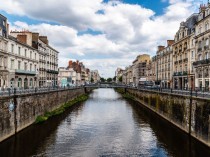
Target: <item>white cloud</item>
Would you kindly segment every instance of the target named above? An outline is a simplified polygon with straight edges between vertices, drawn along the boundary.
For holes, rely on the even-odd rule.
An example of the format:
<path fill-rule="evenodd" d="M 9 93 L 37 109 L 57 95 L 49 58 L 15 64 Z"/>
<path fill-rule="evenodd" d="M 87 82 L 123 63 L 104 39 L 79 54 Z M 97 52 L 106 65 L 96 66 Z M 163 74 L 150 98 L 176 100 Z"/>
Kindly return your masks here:
<path fill-rule="evenodd" d="M 157 44 L 165 44 L 167 39 L 173 39 L 175 33 L 178 29 L 180 22 L 184 20 L 192 14 L 197 8 L 199 1 L 195 0 L 168 0 L 170 5 L 164 10 L 164 14 L 160 16 L 155 16 L 155 12 L 149 9 L 141 7 L 140 5 L 134 5 L 122 3 L 121 1 L 111 1 L 108 3 L 102 3 L 104 0 L 93 0 L 89 1 L 85 0 L 45 0 L 39 1 L 27 0 L 0 0 L 1 5 L 0 9 L 12 14 L 29 16 L 28 17 L 49 22 L 55 22 L 57 25 L 43 23 L 39 24 L 29 24 L 22 21 L 17 21 L 11 25 L 11 29 L 26 29 L 39 32 L 43 35 L 47 35 L 51 44 L 61 52 L 59 65 L 63 66 L 67 65 L 68 58 L 71 59 L 84 58 L 83 60 L 91 69 L 99 69 L 104 75 L 104 77 L 113 76 L 117 66 L 127 66 L 139 54 L 144 53 L 155 54 Z M 79 32 L 88 30 L 89 29 L 103 33 L 97 35 L 89 34 L 78 35 Z M 101 13 L 97 13 L 100 9 Z"/>

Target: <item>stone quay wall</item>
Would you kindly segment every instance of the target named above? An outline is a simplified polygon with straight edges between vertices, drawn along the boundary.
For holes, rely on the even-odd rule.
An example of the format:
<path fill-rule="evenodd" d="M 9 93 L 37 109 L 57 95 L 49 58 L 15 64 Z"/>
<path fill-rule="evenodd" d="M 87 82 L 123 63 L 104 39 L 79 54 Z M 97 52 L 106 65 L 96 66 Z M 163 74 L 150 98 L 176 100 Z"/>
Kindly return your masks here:
<path fill-rule="evenodd" d="M 168 93 L 162 93 L 154 91 L 141 90 L 133 89 L 125 89 L 125 91 L 132 95 L 143 105 L 163 118 L 177 127 L 190 135 L 206 145 L 210 147 L 210 99 L 201 98 L 197 97 L 185 96 L 176 94 Z"/>
<path fill-rule="evenodd" d="M 42 115 L 46 112 L 51 111 L 59 107 L 63 104 L 85 93 L 86 92 L 90 91 L 90 89 L 84 88 L 78 88 L 74 89 L 70 89 L 55 91 L 46 92 L 29 94 L 10 96 L 8 96 L 0 97 L 0 142 L 15 134 L 23 129 L 27 127 L 35 122 L 37 116 Z"/>

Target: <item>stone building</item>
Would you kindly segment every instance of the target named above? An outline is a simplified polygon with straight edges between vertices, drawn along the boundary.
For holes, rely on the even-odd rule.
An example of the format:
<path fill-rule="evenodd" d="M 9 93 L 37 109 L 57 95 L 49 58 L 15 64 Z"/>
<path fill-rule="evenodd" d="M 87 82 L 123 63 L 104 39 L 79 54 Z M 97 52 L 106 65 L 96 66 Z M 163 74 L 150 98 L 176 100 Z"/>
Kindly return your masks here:
<path fill-rule="evenodd" d="M 26 31 L 12 31 L 10 34 L 14 37 L 18 38 L 18 40 L 38 50 L 39 60 L 39 70 L 38 68 L 39 74 L 39 87 L 53 86 L 57 85 L 58 73 L 58 53 L 60 53 L 50 46 L 48 41 L 47 36 L 40 36 L 39 33 Z"/>
<path fill-rule="evenodd" d="M 81 85 L 82 81 L 81 83 L 81 69 L 80 62 L 78 61 L 74 62 L 71 60 L 70 59 L 68 67 L 66 67 L 70 69 L 71 67 L 76 73 L 76 80 L 75 84 L 77 85 Z"/>
<path fill-rule="evenodd" d="M 196 75 L 195 86 L 197 89 L 202 90 L 209 91 L 210 85 L 209 83 L 210 79 L 210 55 L 209 41 L 210 37 L 210 4 L 206 5 L 208 6 L 202 5 L 201 4 L 200 9 L 197 22 L 196 24 L 195 43 L 195 52 L 194 54 L 196 58 L 196 61 L 193 63 L 195 70 Z"/>
<path fill-rule="evenodd" d="M 138 55 L 134 61 L 133 62 L 133 75 L 132 82 L 137 86 L 139 83 L 140 82 L 146 81 L 147 74 L 147 70 L 150 63 L 150 55 L 146 54 L 141 54 L 143 55 Z"/>
<path fill-rule="evenodd" d="M 75 72 L 73 68 L 68 68 L 60 67 L 58 71 L 59 71 L 58 78 L 58 85 L 62 87 L 67 86 L 72 86 L 76 85 L 77 79 L 77 75 L 76 70 Z"/>
<path fill-rule="evenodd" d="M 116 80 L 117 85 L 118 83 L 122 83 L 121 82 L 119 79 L 122 77 L 124 70 L 120 68 L 117 68 L 115 72 Z"/>
<path fill-rule="evenodd" d="M 173 67 L 172 65 L 173 56 L 173 52 L 172 45 L 174 42 L 174 40 L 167 40 L 167 47 L 163 46 L 158 46 L 158 50 L 156 55 L 157 57 L 157 74 L 156 74 L 158 78 L 157 77 L 156 84 L 158 84 L 163 88 L 171 88 L 172 86 Z"/>
<path fill-rule="evenodd" d="M 98 70 L 92 70 L 91 73 L 91 78 L 93 79 L 93 83 L 98 83 L 100 80 L 100 76 Z"/>
<path fill-rule="evenodd" d="M 195 29 L 195 25 L 197 20 L 198 15 L 196 14 L 192 14 L 185 22 L 181 22 L 180 25 L 179 29 L 176 34 L 175 37 L 175 42 L 173 45 L 173 66 L 174 70 L 173 81 L 173 88 L 178 89 L 185 89 L 194 88 L 195 76 L 192 69 L 193 68 L 192 65 L 193 59 L 192 61 L 190 60 L 194 58 L 192 56 L 194 52 L 193 50 L 193 46 L 194 46 L 192 41 L 193 39 Z"/>
<path fill-rule="evenodd" d="M 8 64 L 9 73 L 7 86 L 11 88 L 24 88 L 24 89 L 36 87 L 38 86 L 38 74 L 39 62 L 39 58 L 38 51 L 34 48 L 22 42 L 17 38 L 10 36 L 8 38 Z"/>
<path fill-rule="evenodd" d="M 7 18 L 0 14 L 0 90 L 5 88 L 9 86 L 8 83 L 9 70 L 8 63 L 8 39 L 9 25 L 7 23 Z"/>

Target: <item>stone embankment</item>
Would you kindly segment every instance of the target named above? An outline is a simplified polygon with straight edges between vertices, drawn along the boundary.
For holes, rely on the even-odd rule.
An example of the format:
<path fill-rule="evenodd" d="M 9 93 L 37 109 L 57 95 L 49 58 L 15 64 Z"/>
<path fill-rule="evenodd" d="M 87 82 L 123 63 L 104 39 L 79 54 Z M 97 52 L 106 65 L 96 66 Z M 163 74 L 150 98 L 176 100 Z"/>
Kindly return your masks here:
<path fill-rule="evenodd" d="M 206 145 L 210 147 L 210 100 L 208 99 L 203 98 L 180 95 L 171 93 L 162 93 L 155 91 L 142 90 L 132 89 L 125 89 L 125 92 L 133 97 L 143 105 L 163 118 L 177 127 L 190 135 Z"/>
<path fill-rule="evenodd" d="M 56 91 L 45 92 L 39 93 L 27 94 L 8 96 L 0 97 L 0 142 L 15 134 L 25 128 L 34 123 L 37 117 L 41 115 L 43 115 L 47 112 L 50 112 L 58 108 L 64 104 L 72 100 L 77 97 L 82 95 L 89 91 L 90 91 L 90 89 L 84 88 L 77 88 L 73 89 L 68 89 Z"/>

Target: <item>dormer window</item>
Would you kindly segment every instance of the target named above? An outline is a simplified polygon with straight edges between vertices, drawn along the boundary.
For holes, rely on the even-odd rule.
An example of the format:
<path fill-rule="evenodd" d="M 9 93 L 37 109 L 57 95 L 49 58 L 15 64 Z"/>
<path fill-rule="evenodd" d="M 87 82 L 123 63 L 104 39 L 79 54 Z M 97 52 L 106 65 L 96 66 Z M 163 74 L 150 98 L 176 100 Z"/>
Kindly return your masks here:
<path fill-rule="evenodd" d="M 208 56 L 208 52 L 206 52 L 205 55 L 205 59 L 206 59 L 210 58 Z"/>
<path fill-rule="evenodd" d="M 205 30 L 206 32 L 209 28 L 209 23 L 207 21 L 205 24 Z"/>
<path fill-rule="evenodd" d="M 201 61 L 202 60 L 202 56 L 201 53 L 198 57 L 198 60 Z"/>

